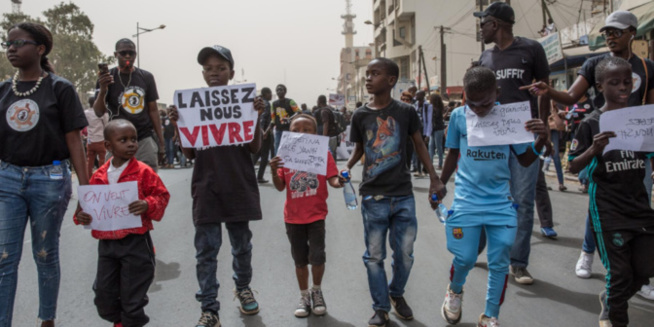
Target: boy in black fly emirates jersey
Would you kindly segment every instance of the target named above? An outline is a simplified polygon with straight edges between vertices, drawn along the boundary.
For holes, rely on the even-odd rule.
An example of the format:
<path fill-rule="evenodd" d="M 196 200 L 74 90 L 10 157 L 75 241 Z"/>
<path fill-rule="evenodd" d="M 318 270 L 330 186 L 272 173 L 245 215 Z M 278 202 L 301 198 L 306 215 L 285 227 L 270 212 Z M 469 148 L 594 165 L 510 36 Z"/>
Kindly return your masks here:
<path fill-rule="evenodd" d="M 632 75 L 630 62 L 618 57 L 608 57 L 598 64 L 595 74 L 598 90 L 603 93 L 606 103 L 602 108 L 593 112 L 582 121 L 571 146 L 570 157 L 570 171 L 575 173 L 587 166 L 590 181 L 589 190 L 589 214 L 592 220 L 592 227 L 602 261 L 607 271 L 606 278 L 606 290 L 600 294 L 601 311 L 600 318 L 600 326 L 608 326 L 619 327 L 628 325 L 628 301 L 654 273 L 654 260 L 651 260 L 651 253 L 654 248 L 654 213 L 649 204 L 648 195 L 643 184 L 639 182 L 645 178 L 645 161 L 651 158 L 654 154 L 621 150 L 612 150 L 602 154 L 605 147 L 616 134 L 610 131 L 600 132 L 599 123 L 601 114 L 609 110 L 618 110 L 628 106 L 628 101 L 632 88 Z"/>

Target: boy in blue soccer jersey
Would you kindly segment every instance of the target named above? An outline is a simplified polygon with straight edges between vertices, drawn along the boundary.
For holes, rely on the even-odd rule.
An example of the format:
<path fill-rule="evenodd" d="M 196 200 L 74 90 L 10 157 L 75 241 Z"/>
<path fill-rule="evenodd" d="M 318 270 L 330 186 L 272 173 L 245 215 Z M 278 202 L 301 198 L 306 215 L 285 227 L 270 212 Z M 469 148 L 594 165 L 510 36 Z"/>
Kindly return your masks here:
<path fill-rule="evenodd" d="M 499 92 L 495 75 L 490 69 L 483 67 L 473 67 L 464 75 L 464 87 L 467 98 L 466 106 L 455 109 L 451 116 L 447 138 L 446 147 L 450 149 L 447 155 L 441 177 L 443 184 L 447 182 L 458 166 L 455 182 L 455 196 L 452 207 L 453 213 L 447 218 L 446 225 L 447 248 L 454 256 L 449 284 L 442 308 L 442 316 L 450 325 L 460 322 L 462 311 L 463 286 L 468 273 L 473 267 L 477 259 L 477 250 L 481 233 L 485 229 L 488 242 L 488 259 L 489 277 L 485 311 L 479 318 L 478 327 L 492 327 L 499 326 L 498 317 L 506 286 L 510 262 L 510 251 L 515 238 L 517 221 L 512 201 L 509 183 L 510 179 L 509 160 L 511 151 L 516 154 L 521 165 L 528 166 L 541 154 L 535 149 L 542 149 L 547 139 L 547 131 L 542 120 L 533 118 L 525 123 L 525 129 L 539 135 L 534 143 L 490 146 L 468 146 L 466 123 L 466 111 L 470 110 L 476 115 L 482 117 L 487 115 L 495 105 Z"/>

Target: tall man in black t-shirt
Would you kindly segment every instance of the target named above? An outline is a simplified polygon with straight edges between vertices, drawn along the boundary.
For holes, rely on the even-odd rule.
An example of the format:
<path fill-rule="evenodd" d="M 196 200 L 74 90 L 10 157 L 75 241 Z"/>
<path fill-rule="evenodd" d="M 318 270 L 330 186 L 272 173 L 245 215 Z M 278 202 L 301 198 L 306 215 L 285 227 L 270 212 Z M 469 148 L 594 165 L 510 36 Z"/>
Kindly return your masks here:
<path fill-rule="evenodd" d="M 135 45 L 131 40 L 123 38 L 116 43 L 114 55 L 118 62 L 118 67 L 113 68 L 106 73 L 100 72 L 98 81 L 96 85 L 95 103 L 93 109 L 99 117 L 108 111 L 111 120 L 116 119 L 125 119 L 131 122 L 137 129 L 139 147 L 135 156 L 137 160 L 144 162 L 157 171 L 158 163 L 158 155 L 163 156 L 165 152 L 164 138 L 162 132 L 162 126 L 156 102 L 158 94 L 153 74 L 139 68 L 133 67 L 136 56 Z M 153 137 L 153 132 L 157 134 L 158 144 Z"/>
<path fill-rule="evenodd" d="M 329 136 L 330 129 L 334 129 L 336 124 L 333 109 L 327 105 L 326 95 L 321 95 L 318 97 L 317 104 L 318 108 L 316 110 L 314 115 L 316 119 L 318 128 L 318 135 Z M 329 149 L 335 161 L 336 159 L 336 149 L 338 145 L 338 136 L 331 136 L 329 142 Z"/>
<path fill-rule="evenodd" d="M 276 154 L 279 147 L 281 136 L 284 131 L 289 131 L 290 125 L 290 117 L 297 112 L 301 111 L 299 107 L 295 101 L 286 97 L 287 90 L 285 85 L 279 84 L 276 88 L 276 92 L 278 99 L 273 102 L 273 112 L 271 113 L 272 123 L 275 127 L 274 154 Z"/>
<path fill-rule="evenodd" d="M 484 44 L 495 43 L 494 47 L 484 51 L 481 55 L 479 64 L 494 71 L 501 91 L 498 100 L 501 104 L 529 101 L 533 118 L 539 118 L 546 122 L 550 109 L 549 97 L 543 96 L 539 99 L 533 96 L 526 90 L 520 90 L 519 88 L 537 81 L 548 83 L 550 71 L 545 52 L 541 45 L 535 41 L 513 35 L 513 27 L 515 16 L 513 9 L 507 4 L 503 2 L 492 3 L 484 12 L 475 12 L 473 16 L 481 18 L 481 34 Z M 518 207 L 518 229 L 511 253 L 511 271 L 517 283 L 526 284 L 533 284 L 533 279 L 526 269 L 528 263 L 530 251 L 530 241 L 533 225 L 535 190 L 538 174 L 539 164 L 537 160 L 528 167 L 523 167 L 518 163 L 516 155 L 512 154 L 510 159 L 511 179 L 511 192 Z"/>
<path fill-rule="evenodd" d="M 260 150 L 256 153 L 251 155 L 255 164 L 260 159 L 261 161 L 258 169 L 257 178 L 258 183 L 262 184 L 268 182 L 264 177 L 265 171 L 269 161 L 273 148 L 274 142 L 272 134 L 271 134 L 273 125 L 271 123 L 271 108 L 272 92 L 270 88 L 266 87 L 261 89 L 261 95 L 265 106 L 264 113 L 259 116 L 259 124 L 263 132 L 262 135 L 262 141 Z"/>

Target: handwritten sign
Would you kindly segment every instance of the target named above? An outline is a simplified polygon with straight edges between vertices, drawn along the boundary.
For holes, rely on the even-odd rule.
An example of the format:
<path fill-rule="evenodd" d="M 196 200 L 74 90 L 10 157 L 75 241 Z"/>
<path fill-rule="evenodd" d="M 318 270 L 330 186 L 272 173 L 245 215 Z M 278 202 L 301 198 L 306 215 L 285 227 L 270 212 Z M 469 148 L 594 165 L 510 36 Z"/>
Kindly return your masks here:
<path fill-rule="evenodd" d="M 291 169 L 308 172 L 315 173 L 319 175 L 326 175 L 327 165 L 327 155 L 329 155 L 329 137 L 310 134 L 288 132 L 284 131 L 282 135 L 277 155 L 282 158 L 285 167 Z"/>
<path fill-rule="evenodd" d="M 485 146 L 496 145 L 517 144 L 531 142 L 535 139 L 531 132 L 525 130 L 525 123 L 531 119 L 531 111 L 529 101 L 495 106 L 486 116 L 482 117 L 477 116 L 473 111 L 468 108 L 466 110 L 467 134 L 469 146 Z"/>
<path fill-rule="evenodd" d="M 129 213 L 128 205 L 138 199 L 138 186 L 136 181 L 122 183 L 105 185 L 84 185 L 78 186 L 78 192 L 79 202 L 84 212 L 89 213 L 92 217 L 92 221 L 90 225 L 92 229 L 102 231 L 114 231 L 123 229 L 143 227 L 141 217 Z"/>
<path fill-rule="evenodd" d="M 238 85 L 193 89 L 175 91 L 174 101 L 179 113 L 178 125 L 183 146 L 189 148 L 200 148 L 248 143 L 254 138 L 256 123 L 258 116 L 257 112 L 252 108 L 255 97 L 256 87 L 255 83 Z"/>
<path fill-rule="evenodd" d="M 643 152 L 654 152 L 654 105 L 646 105 L 644 106 L 639 106 L 607 111 L 600 115 L 600 132 L 611 131 L 615 133 L 617 137 L 609 139 L 609 143 L 604 149 L 604 153 L 613 150 L 623 150 Z"/>

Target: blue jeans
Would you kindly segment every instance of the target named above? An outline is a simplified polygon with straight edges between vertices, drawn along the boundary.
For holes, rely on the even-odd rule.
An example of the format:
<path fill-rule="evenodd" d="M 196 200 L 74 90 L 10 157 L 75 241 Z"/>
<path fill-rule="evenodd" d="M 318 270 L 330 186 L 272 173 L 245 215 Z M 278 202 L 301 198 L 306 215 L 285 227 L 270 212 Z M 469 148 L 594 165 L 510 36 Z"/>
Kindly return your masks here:
<path fill-rule="evenodd" d="M 559 142 L 560 132 L 555 130 L 551 130 L 551 138 L 553 145 L 553 149 L 551 155 L 551 157 L 554 162 L 555 167 L 557 175 L 557 179 L 560 185 L 564 185 L 564 180 L 562 168 L 561 161 L 559 154 Z"/>
<path fill-rule="evenodd" d="M 433 159 L 437 149 L 438 159 L 438 166 L 442 168 L 444 157 L 443 159 L 444 148 L 443 144 L 444 130 L 436 130 L 432 132 L 432 136 L 429 143 L 429 151 L 430 157 L 433 163 Z"/>
<path fill-rule="evenodd" d="M 31 233 L 33 257 L 37 266 L 39 294 L 39 320 L 55 320 L 60 281 L 59 240 L 61 226 L 72 192 L 71 176 L 68 161 L 62 161 L 63 179 L 54 179 L 50 178 L 51 165 L 36 167 L 21 167 L 0 161 L 0 327 L 11 327 L 14 302 L 17 286 L 17 274 L 23 246 L 24 231 L 29 222 Z"/>
<path fill-rule="evenodd" d="M 196 267 L 196 273 L 200 289 L 196 294 L 197 301 L 201 302 L 202 311 L 211 311 L 218 313 L 220 306 L 217 296 L 220 285 L 217 276 L 217 258 L 222 242 L 222 236 L 221 223 L 215 224 L 205 224 L 196 226 L 195 238 L 196 258 L 197 262 Z M 252 245 L 251 243 L 252 233 L 249 227 L 249 222 L 243 222 L 225 223 L 232 248 L 231 252 L 233 257 L 232 266 L 234 272 L 233 277 L 237 289 L 242 289 L 249 286 L 252 276 L 251 258 L 252 256 Z"/>
<path fill-rule="evenodd" d="M 367 270 L 369 287 L 373 302 L 373 310 L 391 311 L 389 296 L 396 297 L 403 296 L 405 287 L 414 261 L 413 248 L 417 232 L 417 224 L 414 195 L 397 197 L 384 197 L 378 200 L 365 196 L 361 206 L 363 219 L 366 250 L 363 256 L 363 261 Z M 392 281 L 388 283 L 383 261 L 386 257 L 386 242 L 387 232 L 391 249 L 393 250 L 392 261 Z"/>
<path fill-rule="evenodd" d="M 279 146 L 281 139 L 282 133 L 285 131 L 281 130 L 275 129 L 274 149 L 274 153 L 272 155 L 273 157 L 277 154 Z"/>
<path fill-rule="evenodd" d="M 514 244 L 511 251 L 511 265 L 518 267 L 527 267 L 529 262 L 530 248 L 530 241 L 534 220 L 534 205 L 540 160 L 535 160 L 530 166 L 526 167 L 521 166 L 513 151 L 510 156 L 509 165 L 511 173 L 510 190 L 516 204 L 518 204 L 517 215 L 517 223 L 518 227 Z"/>
<path fill-rule="evenodd" d="M 165 151 L 167 160 L 167 164 L 171 164 L 172 165 L 174 161 L 175 151 L 176 148 L 174 142 L 172 138 L 165 138 Z"/>

